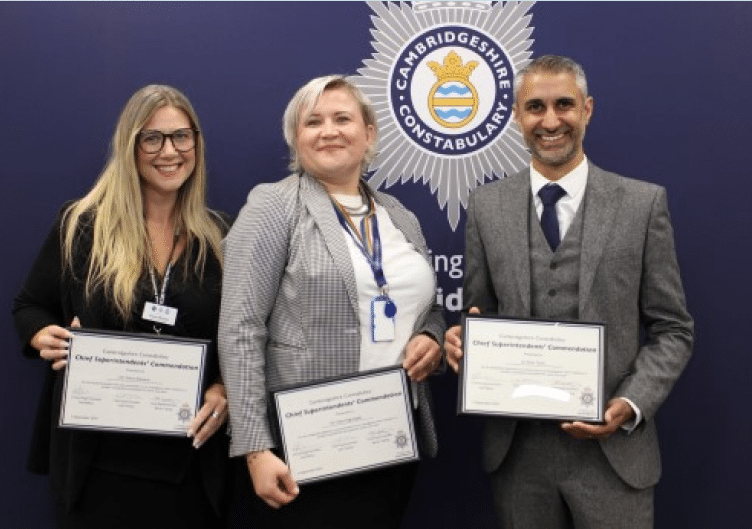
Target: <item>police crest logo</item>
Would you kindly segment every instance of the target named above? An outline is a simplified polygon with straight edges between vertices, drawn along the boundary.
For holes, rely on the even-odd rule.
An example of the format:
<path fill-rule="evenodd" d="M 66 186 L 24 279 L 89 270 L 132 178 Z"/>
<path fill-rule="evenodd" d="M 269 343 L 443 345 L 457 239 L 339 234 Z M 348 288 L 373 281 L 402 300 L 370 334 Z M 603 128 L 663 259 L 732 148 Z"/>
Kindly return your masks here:
<path fill-rule="evenodd" d="M 429 61 L 428 66 L 437 74 L 438 80 L 430 90 L 428 103 L 431 114 L 435 121 L 446 128 L 458 128 L 468 123 L 477 114 L 478 106 L 478 93 L 470 81 L 472 70 L 478 65 L 478 61 L 471 61 L 466 65 L 462 65 L 462 60 L 455 51 L 450 51 L 445 58 L 444 64 L 440 65 L 433 61 Z"/>
<path fill-rule="evenodd" d="M 189 422 L 192 417 L 192 411 L 190 407 L 187 403 L 183 403 L 179 410 L 177 414 L 178 418 L 181 422 Z"/>
<path fill-rule="evenodd" d="M 370 98 L 377 113 L 380 133 L 379 152 L 369 168 L 373 172 L 368 181 L 375 187 L 389 187 L 399 181 L 420 180 L 430 185 L 453 230 L 458 227 L 461 206 L 465 208 L 470 191 L 487 180 L 524 169 L 529 160 L 525 144 L 512 116 L 514 72 L 528 64 L 531 54 L 531 15 L 527 13 L 534 2 L 440 2 L 390 3 L 367 2 L 373 11 L 373 54 L 371 59 L 366 59 L 353 80 Z"/>

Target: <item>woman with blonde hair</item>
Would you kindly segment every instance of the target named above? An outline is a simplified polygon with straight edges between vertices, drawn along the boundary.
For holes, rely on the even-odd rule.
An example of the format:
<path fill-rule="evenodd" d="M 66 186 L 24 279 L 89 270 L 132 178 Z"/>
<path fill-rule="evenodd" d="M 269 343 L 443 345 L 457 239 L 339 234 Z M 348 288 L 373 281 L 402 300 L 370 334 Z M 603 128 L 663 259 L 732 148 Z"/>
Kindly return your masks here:
<path fill-rule="evenodd" d="M 214 527 L 222 524 L 227 408 L 224 385 L 219 374 L 215 345 L 222 273 L 221 239 L 230 227 L 226 215 L 207 209 L 204 143 L 197 117 L 188 99 L 172 86 L 150 85 L 138 90 L 129 100 L 119 118 L 112 141 L 110 157 L 96 184 L 84 197 L 64 206 L 15 301 L 13 312 L 26 357 L 46 359 L 50 364 L 39 408 L 29 462 L 31 471 L 49 473 L 60 527 Z M 213 340 L 207 360 L 207 382 L 202 406 L 188 426 L 188 438 L 56 428 L 70 335 L 64 326 L 180 336 Z M 178 313 L 172 325 L 151 320 L 144 309 L 149 303 L 171 308 Z"/>
<path fill-rule="evenodd" d="M 403 367 L 415 387 L 418 441 L 422 454 L 433 458 L 438 448 L 426 377 L 438 367 L 442 357 L 440 343 L 444 327 L 441 307 L 435 303 L 436 281 L 418 219 L 392 196 L 373 190 L 362 177 L 376 149 L 377 126 L 374 111 L 361 91 L 342 76 L 315 78 L 297 91 L 284 114 L 284 133 L 291 152 L 291 175 L 278 182 L 254 187 L 225 242 L 226 271 L 220 320 L 219 351 L 221 366 L 228 390 L 232 427 L 231 456 L 235 456 L 235 489 L 229 517 L 254 512 L 254 528 L 398 528 L 405 513 L 418 466 L 410 463 L 298 486 L 281 455 L 267 410 L 268 390 L 344 375 L 397 366 Z"/>

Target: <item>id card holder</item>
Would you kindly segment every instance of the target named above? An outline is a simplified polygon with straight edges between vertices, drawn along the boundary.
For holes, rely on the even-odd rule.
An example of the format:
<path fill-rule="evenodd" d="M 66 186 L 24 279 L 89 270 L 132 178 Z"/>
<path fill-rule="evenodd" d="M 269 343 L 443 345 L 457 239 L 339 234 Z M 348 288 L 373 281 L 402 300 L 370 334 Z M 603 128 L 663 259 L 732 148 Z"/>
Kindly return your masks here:
<path fill-rule="evenodd" d="M 396 307 L 393 301 L 386 296 L 378 296 L 372 300 L 371 307 L 371 333 L 373 342 L 386 342 L 394 340 L 395 336 L 395 321 Z"/>
<path fill-rule="evenodd" d="M 142 318 L 145 320 L 157 323 L 173 326 L 175 325 L 178 310 L 179 309 L 151 302 L 145 302 Z"/>

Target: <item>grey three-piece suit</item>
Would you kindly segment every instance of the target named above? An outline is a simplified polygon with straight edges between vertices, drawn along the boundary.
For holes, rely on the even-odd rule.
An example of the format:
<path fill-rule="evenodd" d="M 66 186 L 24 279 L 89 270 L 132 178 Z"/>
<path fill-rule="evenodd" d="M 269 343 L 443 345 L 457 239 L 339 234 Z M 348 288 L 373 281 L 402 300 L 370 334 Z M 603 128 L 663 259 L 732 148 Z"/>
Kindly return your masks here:
<path fill-rule="evenodd" d="M 544 236 L 533 210 L 529 170 L 482 187 L 471 194 L 466 231 L 466 265 L 464 305 L 510 317 L 550 317 L 545 307 L 558 296 L 568 296 L 562 306 L 569 307 L 566 319 L 607 323 L 605 398 L 626 397 L 640 409 L 644 418 L 631 434 L 620 428 L 609 439 L 600 442 L 602 467 L 610 465 L 624 483 L 637 490 L 656 485 L 662 471 L 654 417 L 689 359 L 693 341 L 693 322 L 686 309 L 664 188 L 619 176 L 589 164 L 587 187 L 580 208 L 559 249 L 547 257 L 538 250 Z M 487 420 L 483 442 L 483 467 L 488 473 L 496 472 L 504 462 L 521 421 L 496 418 Z M 573 256 L 572 264 L 559 254 Z M 563 259 L 561 268 L 557 268 L 557 258 Z"/>

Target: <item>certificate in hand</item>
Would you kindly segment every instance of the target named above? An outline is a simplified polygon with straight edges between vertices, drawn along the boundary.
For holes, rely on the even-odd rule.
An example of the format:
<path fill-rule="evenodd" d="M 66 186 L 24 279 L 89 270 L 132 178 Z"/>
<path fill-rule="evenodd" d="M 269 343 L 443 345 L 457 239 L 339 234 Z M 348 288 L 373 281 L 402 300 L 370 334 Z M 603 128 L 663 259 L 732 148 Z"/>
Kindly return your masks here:
<path fill-rule="evenodd" d="M 605 324 L 594 323 L 517 320 L 469 314 L 463 316 L 463 355 L 460 375 L 458 413 L 525 418 L 603 422 L 605 409 L 604 392 Z"/>
<path fill-rule="evenodd" d="M 185 435 L 189 423 L 201 405 L 205 361 L 209 340 L 194 339 L 69 328 L 73 336 L 70 342 L 59 421 L 61 427 L 169 435 Z"/>
<path fill-rule="evenodd" d="M 271 403 L 278 425 L 283 455 L 297 483 L 312 482 L 417 460 L 419 456 L 415 435 L 409 382 L 402 367 L 358 373 L 347 377 L 318 382 L 272 392 Z"/>

